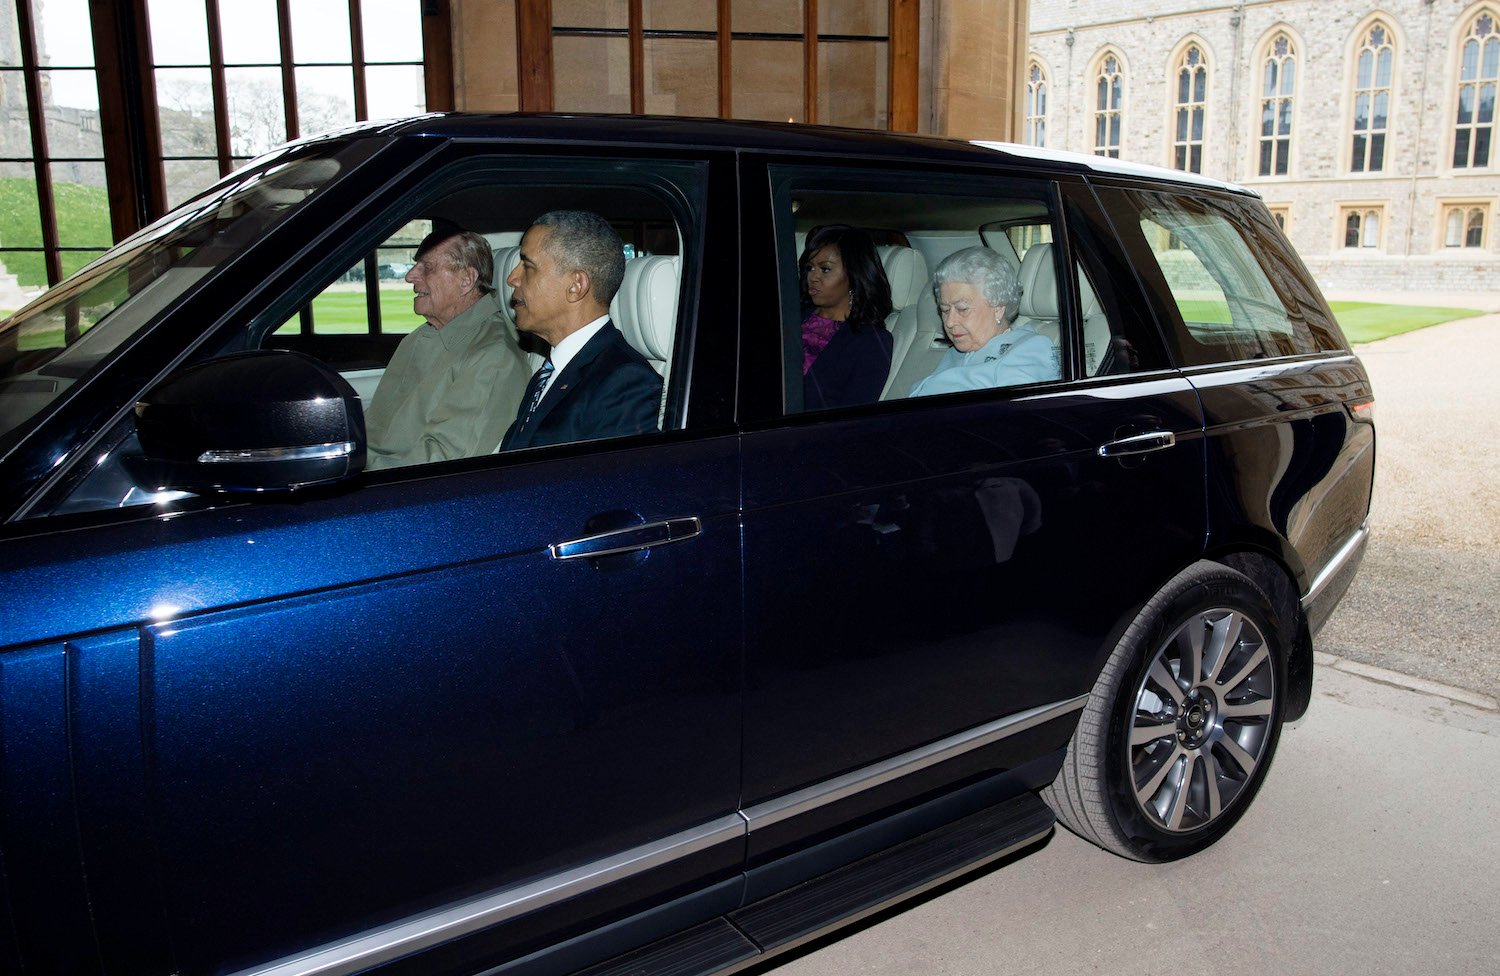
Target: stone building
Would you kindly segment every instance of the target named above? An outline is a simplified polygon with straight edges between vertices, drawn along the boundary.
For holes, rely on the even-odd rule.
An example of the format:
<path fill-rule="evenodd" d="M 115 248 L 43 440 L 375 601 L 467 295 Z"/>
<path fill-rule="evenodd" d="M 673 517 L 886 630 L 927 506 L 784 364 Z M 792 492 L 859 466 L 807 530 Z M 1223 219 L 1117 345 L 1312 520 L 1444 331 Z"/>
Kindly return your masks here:
<path fill-rule="evenodd" d="M 1023 141 L 1191 170 L 1250 186 L 1262 195 L 1325 288 L 1337 292 L 1423 290 L 1500 291 L 1500 209 L 1500 147 L 1496 143 L 1496 89 L 1500 79 L 1500 1 L 1392 0 L 1379 6 L 1345 0 L 1275 0 L 1229 4 L 1207 0 L 1140 0 L 1126 8 L 1104 0 L 1062 0 L 1031 6 Z"/>

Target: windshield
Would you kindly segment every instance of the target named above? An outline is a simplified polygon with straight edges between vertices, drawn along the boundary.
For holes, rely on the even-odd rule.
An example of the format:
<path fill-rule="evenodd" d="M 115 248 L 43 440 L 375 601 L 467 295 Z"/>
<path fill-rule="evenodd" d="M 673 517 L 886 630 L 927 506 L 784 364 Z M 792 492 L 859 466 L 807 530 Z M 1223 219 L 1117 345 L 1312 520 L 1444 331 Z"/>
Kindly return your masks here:
<path fill-rule="evenodd" d="M 287 147 L 250 164 L 131 237 L 0 324 L 0 451 L 15 441 L 25 425 L 76 382 L 90 374 L 117 349 L 234 254 L 260 239 L 342 171 L 348 142 Z"/>

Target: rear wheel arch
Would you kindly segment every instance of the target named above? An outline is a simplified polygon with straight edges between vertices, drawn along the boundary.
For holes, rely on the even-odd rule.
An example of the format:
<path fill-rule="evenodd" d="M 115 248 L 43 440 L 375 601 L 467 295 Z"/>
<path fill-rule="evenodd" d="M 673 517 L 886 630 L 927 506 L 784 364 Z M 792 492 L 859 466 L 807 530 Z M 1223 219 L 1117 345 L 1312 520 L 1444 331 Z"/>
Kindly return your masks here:
<path fill-rule="evenodd" d="M 1266 595 L 1276 612 L 1281 629 L 1288 642 L 1286 668 L 1287 685 L 1284 696 L 1285 721 L 1295 721 L 1305 714 L 1310 702 L 1313 680 L 1313 642 L 1306 616 L 1302 608 L 1300 591 L 1291 570 L 1271 555 L 1257 550 L 1240 550 L 1215 555 L 1209 558 L 1242 573 L 1255 582 Z"/>

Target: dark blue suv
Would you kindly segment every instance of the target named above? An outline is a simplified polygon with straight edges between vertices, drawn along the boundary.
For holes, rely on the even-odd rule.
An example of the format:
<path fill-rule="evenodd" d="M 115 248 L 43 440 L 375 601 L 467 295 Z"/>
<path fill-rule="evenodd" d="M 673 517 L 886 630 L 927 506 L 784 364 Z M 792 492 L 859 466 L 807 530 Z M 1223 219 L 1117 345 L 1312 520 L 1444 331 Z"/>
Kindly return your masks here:
<path fill-rule="evenodd" d="M 1255 194 L 1187 174 L 1022 148 L 800 127 L 668 120 L 434 116 L 303 141 L 248 165 L 50 291 L 0 327 L 0 971 L 53 974 L 706 973 L 737 968 L 1047 836 L 1056 820 L 1105 847 L 1141 861 L 1180 858 L 1213 843 L 1245 812 L 1270 765 L 1281 726 L 1308 706 L 1314 636 L 1348 585 L 1363 553 L 1374 460 L 1373 391 L 1307 272 Z M 582 210 L 608 221 L 628 258 L 608 321 L 663 381 L 657 430 L 500 451 L 498 442 L 416 463 L 371 466 L 363 413 L 402 339 L 419 327 L 411 288 L 385 269 L 414 267 L 427 236 L 457 227 L 481 236 L 505 329 L 537 215 Z M 808 308 L 835 271 L 823 266 L 828 228 L 853 228 L 875 248 L 882 303 L 863 340 L 881 361 L 865 395 L 835 405 L 809 394 Z M 971 354 L 953 316 L 974 311 L 955 261 L 971 251 L 1016 281 L 1005 314 L 1036 355 L 1037 373 L 934 390 L 927 379 Z M 522 381 L 549 351 L 510 334 L 528 360 Z"/>

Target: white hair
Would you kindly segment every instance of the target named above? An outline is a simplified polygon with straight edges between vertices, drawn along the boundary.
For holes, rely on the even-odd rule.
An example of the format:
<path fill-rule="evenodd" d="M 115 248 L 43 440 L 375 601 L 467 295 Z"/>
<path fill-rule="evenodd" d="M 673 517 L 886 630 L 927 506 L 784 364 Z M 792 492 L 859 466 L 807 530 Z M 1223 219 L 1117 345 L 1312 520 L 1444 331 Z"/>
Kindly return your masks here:
<path fill-rule="evenodd" d="M 997 307 L 1004 307 L 1007 322 L 1014 321 L 1018 315 L 1021 290 L 1017 273 L 997 252 L 982 246 L 974 246 L 957 251 L 944 259 L 933 273 L 932 282 L 934 300 L 941 302 L 941 286 L 945 283 L 967 283 L 975 287 L 987 302 Z"/>

